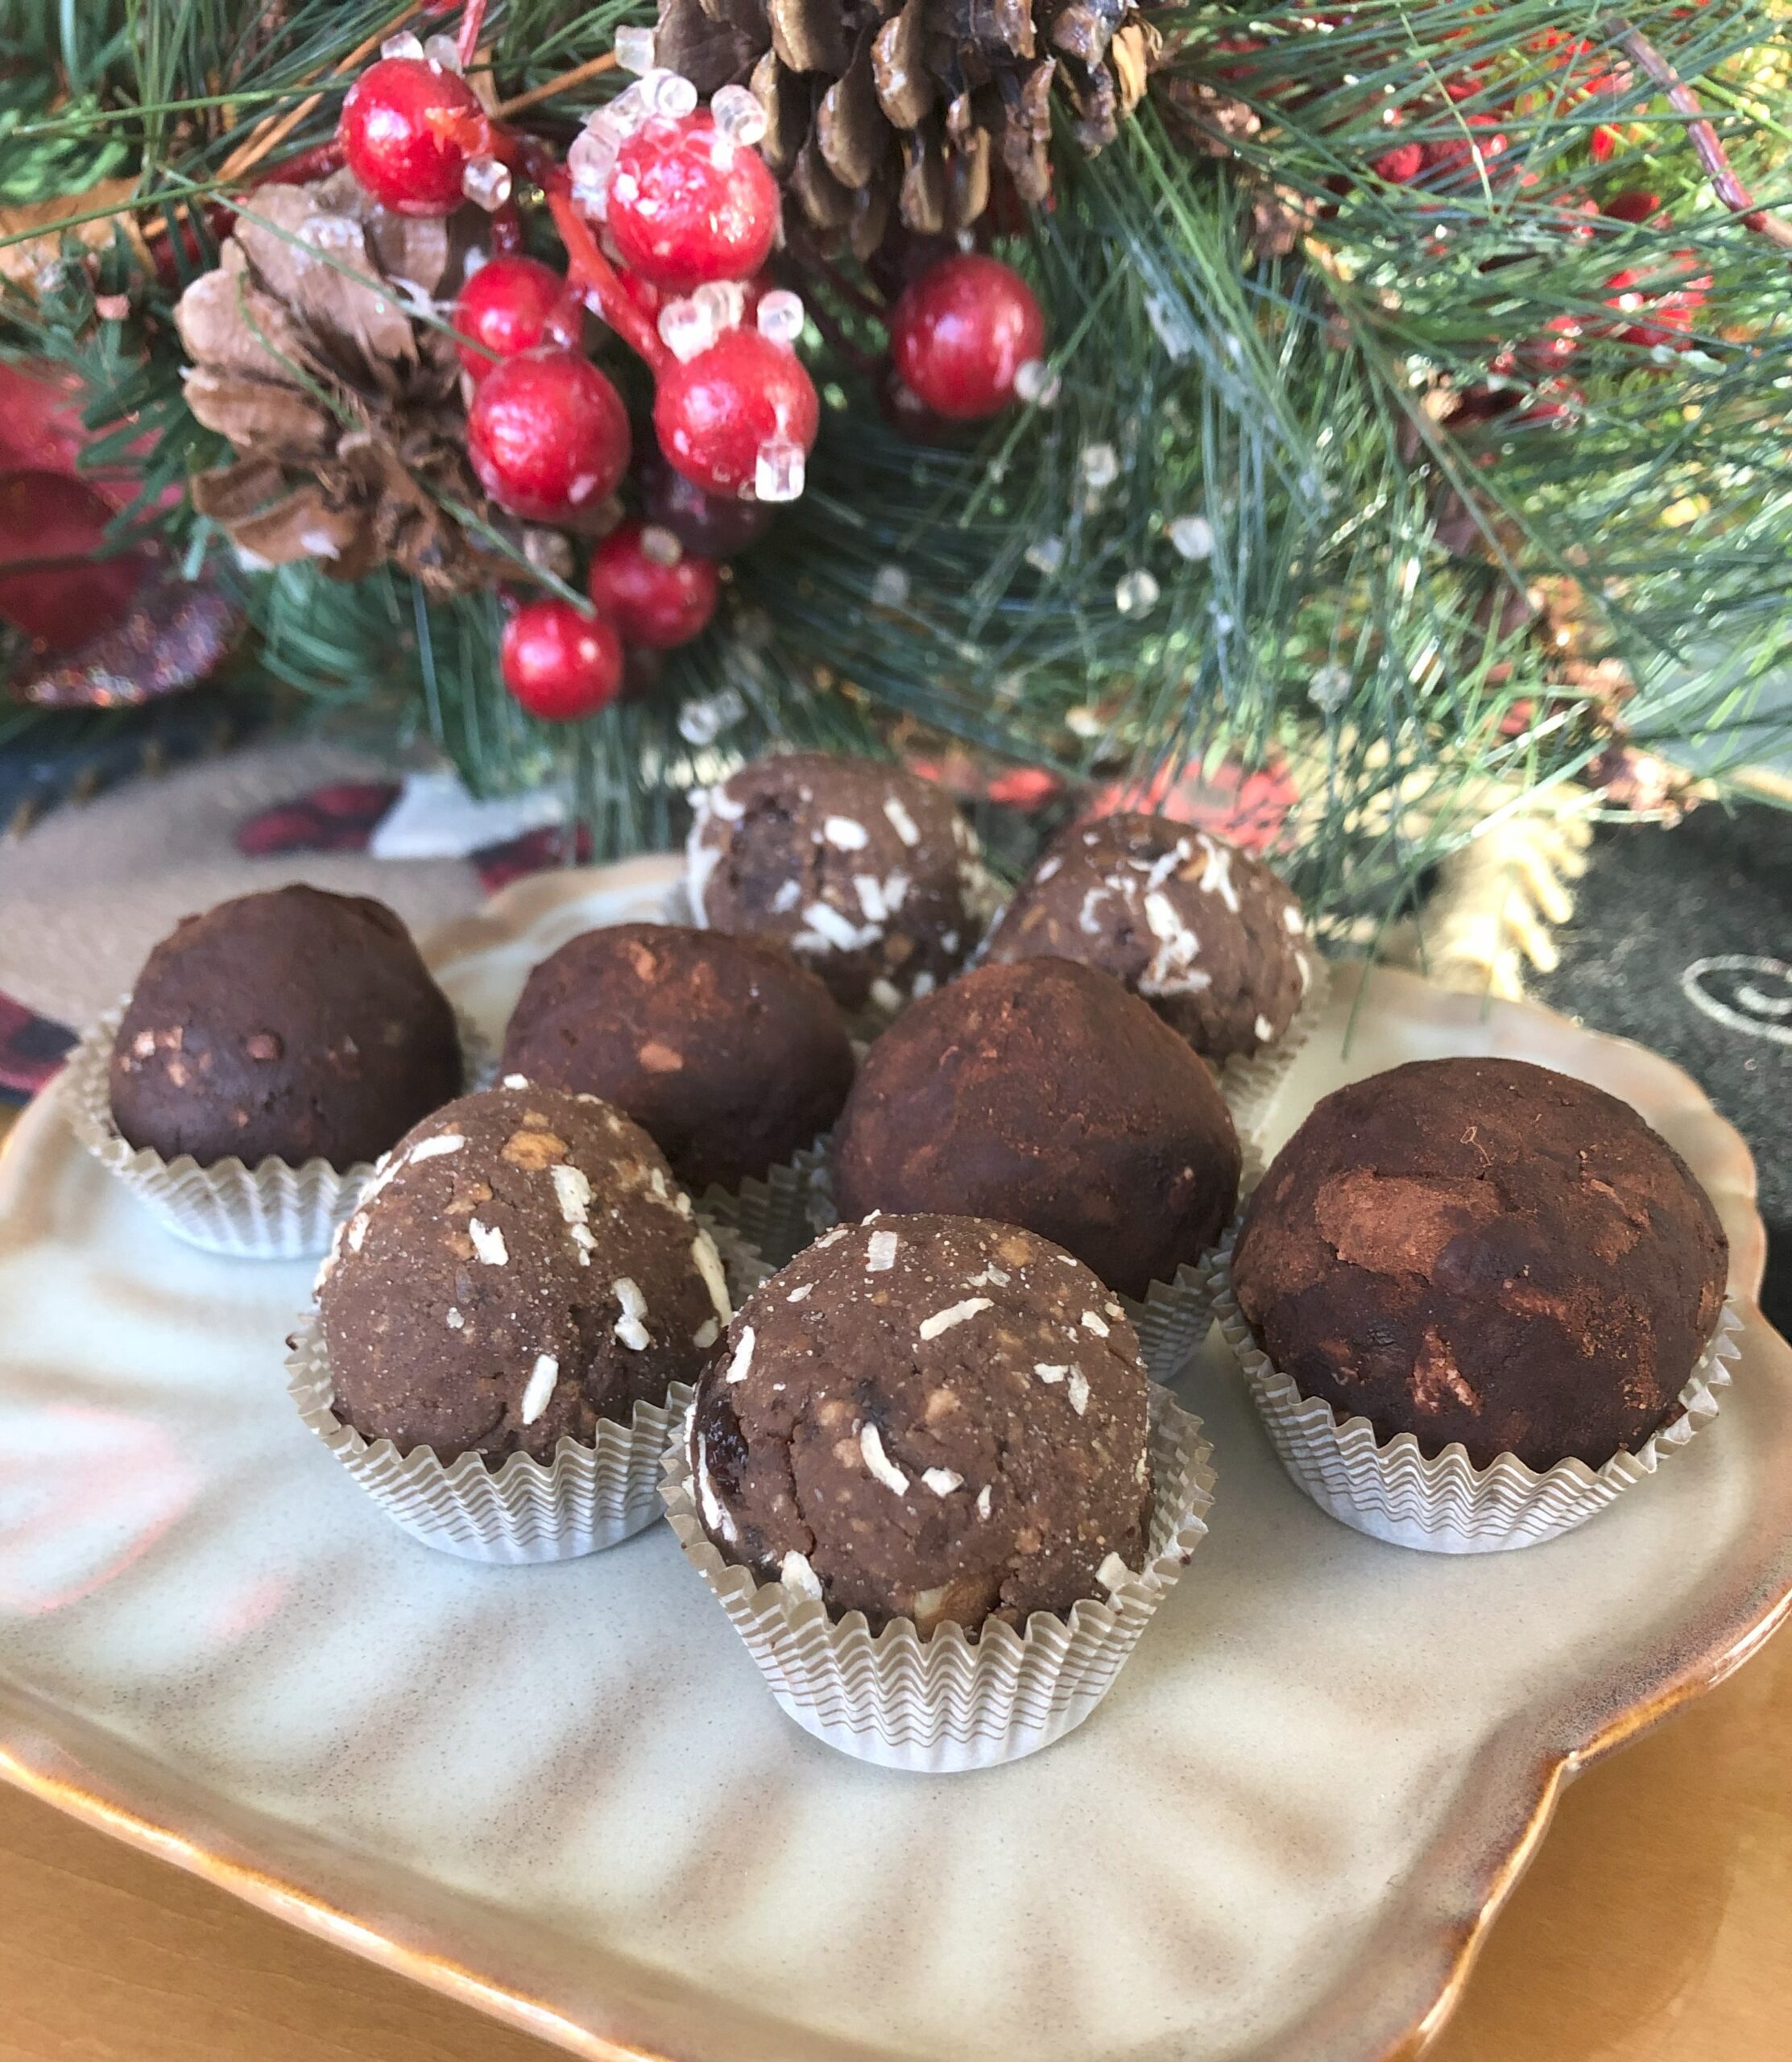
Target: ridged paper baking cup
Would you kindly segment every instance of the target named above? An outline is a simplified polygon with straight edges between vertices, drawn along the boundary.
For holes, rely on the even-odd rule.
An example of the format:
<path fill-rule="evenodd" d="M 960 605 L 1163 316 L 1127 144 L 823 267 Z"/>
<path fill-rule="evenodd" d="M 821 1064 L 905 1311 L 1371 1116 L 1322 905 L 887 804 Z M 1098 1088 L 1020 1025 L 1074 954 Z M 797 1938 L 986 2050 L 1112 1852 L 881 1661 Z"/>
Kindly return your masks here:
<path fill-rule="evenodd" d="M 1539 1473 L 1509 1452 L 1478 1469 L 1459 1443 L 1428 1460 L 1410 1433 L 1378 1446 L 1372 1426 L 1361 1416 L 1341 1421 L 1325 1399 L 1305 1397 L 1259 1348 L 1237 1304 L 1230 1276 L 1231 1236 L 1213 1265 L 1215 1315 L 1237 1360 L 1269 1438 L 1289 1475 L 1323 1511 L 1360 1532 L 1387 1542 L 1430 1552 L 1467 1555 L 1517 1550 L 1552 1539 L 1585 1522 L 1656 1470 L 1718 1414 L 1721 1390 L 1728 1385 L 1740 1319 L 1728 1304 L 1679 1397 L 1683 1414 L 1633 1452 L 1620 1453 L 1597 1470 L 1571 1459 Z"/>
<path fill-rule="evenodd" d="M 1314 1032 L 1330 1002 L 1331 967 L 1310 944 L 1307 958 L 1313 971 L 1308 988 L 1286 1032 L 1273 1045 L 1251 1057 L 1235 1056 L 1224 1062 L 1219 1072 L 1219 1083 L 1242 1140 L 1248 1149 L 1257 1145 L 1270 1108 L 1296 1058 Z"/>
<path fill-rule="evenodd" d="M 81 1037 L 58 1078 L 57 1092 L 76 1137 L 176 1236 L 204 1250 L 241 1257 L 277 1259 L 317 1256 L 327 1249 L 336 1224 L 350 1211 L 373 1167 L 364 1161 L 341 1170 L 321 1158 L 295 1166 L 271 1156 L 253 1168 L 234 1156 L 204 1166 L 188 1154 L 169 1160 L 151 1149 L 133 1148 L 118 1130 L 110 1105 L 110 1064 L 113 1041 L 127 1004 L 122 1003 L 102 1016 Z M 465 1079 L 472 1082 L 485 1063 L 485 1041 L 468 1020 L 457 1016 Z"/>
<path fill-rule="evenodd" d="M 722 1605 L 784 1712 L 806 1731 L 846 1754 L 888 1767 L 942 1774 L 995 1766 L 1043 1749 L 1083 1721 L 1107 1692 L 1149 1620 L 1172 1590 L 1205 1531 L 1215 1480 L 1199 1422 L 1155 1384 L 1150 1389 L 1150 1444 L 1154 1490 L 1147 1562 L 1107 1596 L 1077 1602 L 1065 1617 L 1035 1613 L 1020 1632 L 991 1620 L 973 1642 L 957 1624 L 945 1624 L 924 1640 L 910 1620 L 896 1620 L 874 1638 L 862 1612 L 831 1619 L 824 1604 L 727 1562 L 703 1532 L 693 1501 L 685 1423 L 677 1424 L 665 1455 L 662 1497 L 683 1551 Z"/>
<path fill-rule="evenodd" d="M 474 1452 L 445 1464 L 426 1446 L 402 1454 L 391 1439 L 368 1440 L 337 1416 L 327 1348 L 315 1306 L 300 1317 L 287 1358 L 289 1389 L 304 1422 L 391 1519 L 426 1545 L 462 1558 L 498 1563 L 543 1563 L 576 1558 L 615 1545 L 660 1519 L 661 1464 L 673 1424 L 681 1422 L 693 1392 L 688 1385 L 672 1384 L 664 1404 L 635 1403 L 629 1423 L 600 1419 L 593 1445 L 560 1439 L 550 1463 L 519 1451 L 492 1469 Z M 724 1228 L 712 1226 L 736 1306 L 770 1272 Z"/>
<path fill-rule="evenodd" d="M 733 1191 L 713 1186 L 697 1200 L 704 1214 L 715 1222 L 729 1226 L 774 1269 L 782 1266 L 813 1241 L 817 1230 L 813 1219 L 816 1169 L 825 1160 L 826 1141 L 820 1141 L 787 1162 L 771 1168 L 763 1178 L 747 1178 Z"/>

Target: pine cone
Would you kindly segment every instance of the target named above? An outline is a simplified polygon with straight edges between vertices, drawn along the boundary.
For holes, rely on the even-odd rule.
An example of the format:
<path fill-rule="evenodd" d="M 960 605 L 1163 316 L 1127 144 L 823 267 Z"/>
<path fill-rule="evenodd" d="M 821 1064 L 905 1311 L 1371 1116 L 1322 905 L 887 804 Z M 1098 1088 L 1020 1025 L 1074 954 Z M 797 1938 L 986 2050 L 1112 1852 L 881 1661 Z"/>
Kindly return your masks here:
<path fill-rule="evenodd" d="M 260 188 L 223 244 L 220 266 L 186 288 L 175 313 L 192 366 L 184 392 L 195 417 L 230 441 L 238 459 L 192 482 L 192 500 L 244 550 L 272 565 L 317 558 L 333 578 L 354 581 L 389 560 L 439 594 L 463 590 L 489 579 L 492 566 L 441 504 L 443 498 L 485 511 L 485 500 L 467 466 L 457 350 L 442 330 L 414 321 L 406 308 L 412 299 L 452 291 L 462 263 L 451 222 L 392 215 L 367 200 L 346 172 L 316 184 Z"/>
<path fill-rule="evenodd" d="M 762 151 L 815 230 L 867 256 L 881 244 L 894 211 L 906 230 L 926 235 L 964 227 L 983 213 L 998 162 L 1027 202 L 1042 204 L 1051 193 L 1049 99 L 1055 85 L 1070 102 L 1078 142 L 1091 153 L 1115 139 L 1120 120 L 1137 106 L 1162 45 L 1157 31 L 1129 0 L 660 0 L 656 61 L 691 78 L 705 95 L 726 82 L 748 83 L 766 110 L 770 126 Z"/>

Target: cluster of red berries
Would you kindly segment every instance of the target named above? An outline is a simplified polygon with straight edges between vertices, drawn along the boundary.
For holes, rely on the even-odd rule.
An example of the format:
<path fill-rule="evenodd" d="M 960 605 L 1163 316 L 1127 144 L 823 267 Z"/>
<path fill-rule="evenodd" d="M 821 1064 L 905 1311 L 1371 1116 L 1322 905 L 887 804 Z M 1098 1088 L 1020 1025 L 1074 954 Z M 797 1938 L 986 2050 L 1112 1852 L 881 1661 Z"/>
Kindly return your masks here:
<path fill-rule="evenodd" d="M 584 317 L 594 312 L 646 362 L 655 380 L 649 520 L 612 529 L 592 553 L 588 586 L 594 616 L 562 599 L 532 601 L 515 610 L 503 644 L 503 676 L 513 694 L 536 714 L 562 719 L 594 712 L 624 692 L 626 646 L 661 650 L 697 636 L 714 612 L 720 557 L 758 533 L 769 505 L 799 496 L 821 418 L 816 388 L 793 349 L 806 318 L 798 296 L 776 287 L 764 271 L 778 236 L 780 194 L 755 146 L 768 127 L 764 110 L 746 88 L 724 85 L 703 108 L 690 81 L 652 64 L 650 35 L 635 31 L 623 56 L 641 75 L 588 121 L 564 158 L 489 117 L 458 70 L 478 29 L 471 6 L 458 40 L 395 36 L 347 93 L 337 136 L 344 161 L 382 205 L 411 215 L 445 215 L 470 199 L 494 213 L 507 209 L 517 177 L 540 187 L 569 254 L 566 274 L 511 250 L 491 257 L 470 275 L 452 315 L 469 383 L 466 450 L 492 500 L 524 520 L 586 528 L 627 476 L 634 442 L 627 412 L 613 383 L 583 350 Z M 954 422 L 993 415 L 1025 388 L 1029 366 L 1043 379 L 1044 318 L 1019 275 L 994 259 L 965 254 L 939 263 L 904 293 L 891 316 L 892 357 L 899 378 L 928 411 Z"/>

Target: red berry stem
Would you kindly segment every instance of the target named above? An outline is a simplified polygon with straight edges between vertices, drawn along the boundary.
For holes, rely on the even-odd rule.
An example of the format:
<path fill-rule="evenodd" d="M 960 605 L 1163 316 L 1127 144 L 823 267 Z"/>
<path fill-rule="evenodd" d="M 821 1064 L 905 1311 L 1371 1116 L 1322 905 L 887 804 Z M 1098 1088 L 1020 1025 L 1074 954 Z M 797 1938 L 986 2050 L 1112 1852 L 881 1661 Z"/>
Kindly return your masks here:
<path fill-rule="evenodd" d="M 341 168 L 346 159 L 340 138 L 333 137 L 328 141 L 312 146 L 263 170 L 247 184 L 246 190 L 253 191 L 264 184 L 308 184 L 326 178 Z"/>
<path fill-rule="evenodd" d="M 457 52 L 463 72 L 473 65 L 486 9 L 486 0 L 469 0 L 463 14 L 457 44 Z"/>
<path fill-rule="evenodd" d="M 1685 118 L 1686 133 L 1718 197 L 1751 230 L 1764 234 L 1782 248 L 1792 251 L 1792 225 L 1758 206 L 1736 172 L 1712 123 L 1706 118 L 1697 95 L 1643 34 L 1620 16 L 1603 20 L 1600 30 L 1616 41 L 1645 73 L 1661 86 L 1671 107 Z"/>
<path fill-rule="evenodd" d="M 568 253 L 569 282 L 585 294 L 608 325 L 639 355 L 657 377 L 675 362 L 652 321 L 635 303 L 570 198 L 570 181 L 563 168 L 555 165 L 549 177 L 540 178 L 551 212 Z"/>

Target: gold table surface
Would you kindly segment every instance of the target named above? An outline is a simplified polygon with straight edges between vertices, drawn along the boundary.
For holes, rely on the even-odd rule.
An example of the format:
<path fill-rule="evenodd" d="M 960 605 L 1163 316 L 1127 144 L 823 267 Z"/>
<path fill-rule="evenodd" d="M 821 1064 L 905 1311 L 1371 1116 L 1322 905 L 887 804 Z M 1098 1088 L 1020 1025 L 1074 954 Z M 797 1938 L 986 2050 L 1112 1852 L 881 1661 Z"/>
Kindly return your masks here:
<path fill-rule="evenodd" d="M 1792 1637 L 1780 1635 L 1732 1679 L 1585 1774 L 1566 1790 L 1548 1838 L 1488 1938 L 1456 2014 L 1427 2052 L 1430 2062 L 1756 2062 L 1792 2052 Z M 546 2062 L 557 2051 L 281 1923 L 214 1888 L 0 1785 L 0 2062 Z"/>

